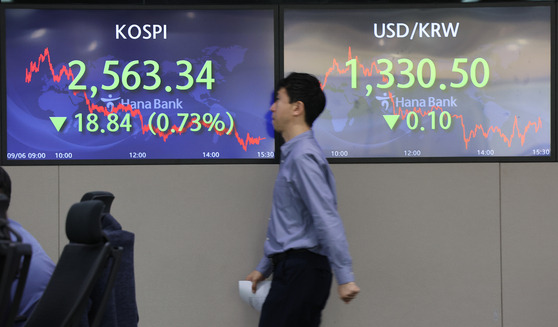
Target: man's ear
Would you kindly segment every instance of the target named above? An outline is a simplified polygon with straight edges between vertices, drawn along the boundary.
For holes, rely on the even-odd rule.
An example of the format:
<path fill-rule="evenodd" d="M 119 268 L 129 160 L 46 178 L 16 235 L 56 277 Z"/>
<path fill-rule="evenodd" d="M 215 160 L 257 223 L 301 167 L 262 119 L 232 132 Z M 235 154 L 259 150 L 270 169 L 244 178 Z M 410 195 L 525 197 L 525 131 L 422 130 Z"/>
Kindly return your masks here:
<path fill-rule="evenodd" d="M 294 104 L 295 106 L 293 110 L 294 115 L 297 116 L 304 115 L 304 109 L 305 111 L 304 104 L 302 101 L 296 101 Z"/>

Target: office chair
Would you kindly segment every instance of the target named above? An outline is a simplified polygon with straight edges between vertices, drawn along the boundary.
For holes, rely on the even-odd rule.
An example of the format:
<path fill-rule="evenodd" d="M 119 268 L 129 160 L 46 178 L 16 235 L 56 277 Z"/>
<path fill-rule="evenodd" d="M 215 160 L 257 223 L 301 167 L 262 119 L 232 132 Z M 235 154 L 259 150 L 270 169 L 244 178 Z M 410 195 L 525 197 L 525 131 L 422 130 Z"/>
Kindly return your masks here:
<path fill-rule="evenodd" d="M 136 300 L 134 268 L 134 247 L 135 237 L 134 233 L 124 230 L 118 221 L 114 218 L 110 212 L 111 205 L 115 197 L 112 193 L 105 191 L 93 191 L 83 194 L 81 201 L 94 200 L 101 200 L 105 205 L 102 217 L 102 227 L 104 232 L 113 246 L 123 247 L 121 259 L 120 268 L 117 274 L 115 284 L 110 298 L 105 308 L 105 312 L 102 322 L 102 327 L 137 327 L 139 318 Z M 91 296 L 91 304 L 94 308 L 99 302 L 99 289 L 104 289 L 102 279 L 95 288 Z"/>
<path fill-rule="evenodd" d="M 107 300 L 113 287 L 116 274 L 119 267 L 122 249 L 113 247 L 101 230 L 101 217 L 104 206 L 101 201 L 93 200 L 76 203 L 70 207 L 66 221 L 66 233 L 70 243 L 65 246 L 63 250 L 50 280 L 41 299 L 27 321 L 25 327 L 42 327 L 46 325 L 60 327 L 70 327 L 79 326 L 87 313 L 90 327 L 95 327 L 99 326 Z M 89 298 L 94 286 L 107 266 L 111 268 L 106 285 L 102 303 L 98 307 L 96 312 L 88 312 Z"/>
<path fill-rule="evenodd" d="M 28 274 L 32 252 L 31 245 L 22 243 L 22 239 L 19 234 L 9 227 L 6 213 L 10 199 L 5 194 L 0 194 L 0 326 L 11 327 L 13 324 L 17 314 Z M 17 281 L 17 285 L 12 299 L 12 288 L 12 284 Z M 15 236 L 16 240 L 12 241 L 11 235 Z"/>

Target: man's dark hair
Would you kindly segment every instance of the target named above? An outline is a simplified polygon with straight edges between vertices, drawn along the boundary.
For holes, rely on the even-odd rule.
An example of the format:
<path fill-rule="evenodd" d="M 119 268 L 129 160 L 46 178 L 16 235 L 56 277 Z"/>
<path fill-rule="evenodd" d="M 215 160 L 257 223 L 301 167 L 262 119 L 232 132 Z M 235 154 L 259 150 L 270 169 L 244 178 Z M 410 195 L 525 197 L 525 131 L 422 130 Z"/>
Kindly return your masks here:
<path fill-rule="evenodd" d="M 325 107 L 326 101 L 325 95 L 322 89 L 319 81 L 315 76 L 305 73 L 298 73 L 294 72 L 278 82 L 277 91 L 284 87 L 290 99 L 290 104 L 299 101 L 304 102 L 305 112 L 305 120 L 308 126 L 312 127 L 313 123 L 316 119 L 323 111 Z"/>
<path fill-rule="evenodd" d="M 10 200 L 11 196 L 12 186 L 10 177 L 8 173 L 1 167 L 0 168 L 0 193 L 5 194 Z"/>

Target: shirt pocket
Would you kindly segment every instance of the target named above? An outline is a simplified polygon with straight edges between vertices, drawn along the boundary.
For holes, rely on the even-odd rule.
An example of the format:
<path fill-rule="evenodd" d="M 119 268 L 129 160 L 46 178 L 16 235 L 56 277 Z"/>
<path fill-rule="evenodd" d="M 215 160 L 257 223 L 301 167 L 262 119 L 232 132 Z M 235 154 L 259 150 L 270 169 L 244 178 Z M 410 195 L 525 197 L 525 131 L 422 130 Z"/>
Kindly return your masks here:
<path fill-rule="evenodd" d="M 289 184 L 285 178 L 278 178 L 275 183 L 273 197 L 273 202 L 277 209 L 281 210 L 293 206 L 293 194 Z"/>

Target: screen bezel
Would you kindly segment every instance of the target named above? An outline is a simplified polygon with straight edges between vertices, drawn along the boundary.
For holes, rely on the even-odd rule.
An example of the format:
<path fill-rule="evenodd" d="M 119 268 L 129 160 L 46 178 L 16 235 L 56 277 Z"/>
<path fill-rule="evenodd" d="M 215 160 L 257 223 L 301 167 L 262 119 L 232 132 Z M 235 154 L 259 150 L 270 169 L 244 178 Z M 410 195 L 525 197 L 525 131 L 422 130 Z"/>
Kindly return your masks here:
<path fill-rule="evenodd" d="M 273 158 L 266 157 L 262 158 L 188 159 L 71 159 L 36 160 L 22 159 L 24 160 L 7 159 L 7 97 L 6 82 L 6 60 L 5 33 L 1 33 L 0 42 L 0 88 L 0 119 L 2 131 L 0 133 L 1 164 L 7 166 L 71 165 L 143 165 L 166 164 L 275 164 L 278 158 L 277 134 L 274 139 L 275 149 Z M 0 4 L 0 29 L 5 32 L 5 9 L 27 9 L 50 10 L 135 10 L 140 11 L 159 10 L 163 11 L 168 10 L 231 11 L 268 11 L 272 12 L 274 44 L 273 55 L 273 72 L 274 76 L 273 85 L 277 82 L 279 74 L 279 47 L 278 40 L 279 10 L 277 5 L 264 4 L 244 5 L 184 5 L 180 6 L 174 5 L 89 5 L 45 5 L 41 4 L 29 5 L 10 5 Z"/>
<path fill-rule="evenodd" d="M 556 14 L 556 3 L 549 1 L 539 1 L 535 2 L 493 2 L 485 3 L 481 2 L 469 3 L 415 3 L 402 5 L 398 4 L 335 4 L 325 5 L 303 4 L 292 4 L 280 6 L 279 14 L 280 24 L 279 34 L 280 46 L 279 53 L 281 54 L 280 71 L 282 77 L 285 73 L 284 52 L 285 11 L 292 10 L 304 11 L 337 10 L 359 10 L 392 9 L 402 10 L 407 9 L 450 8 L 514 7 L 548 7 L 550 12 L 550 31 L 551 41 L 550 48 L 551 68 L 550 79 L 550 125 L 550 156 L 500 156 L 496 157 L 486 156 L 464 157 L 460 156 L 450 157 L 365 157 L 327 158 L 330 163 L 449 163 L 472 162 L 553 162 L 557 160 L 556 133 L 556 96 L 557 85 L 556 80 L 556 37 L 557 33 Z"/>
<path fill-rule="evenodd" d="M 330 163 L 415 163 L 492 162 L 553 162 L 557 160 L 556 133 L 557 119 L 555 111 L 557 86 L 556 79 L 556 37 L 557 33 L 556 14 L 556 3 L 548 1 L 526 2 L 507 2 L 447 3 L 442 4 L 425 2 L 398 4 L 286 4 L 270 5 L 266 4 L 242 5 L 143 5 L 45 5 L 41 4 L 29 5 L 0 4 L 0 27 L 5 25 L 4 9 L 9 8 L 42 9 L 106 9 L 147 10 L 151 9 L 164 10 L 213 10 L 233 10 L 268 9 L 273 10 L 275 35 L 274 44 L 275 63 L 274 61 L 275 83 L 284 75 L 283 39 L 284 11 L 289 9 L 304 10 L 337 9 L 360 9 L 367 10 L 379 8 L 395 9 L 408 8 L 434 8 L 497 7 L 546 6 L 550 7 L 551 17 L 551 108 L 550 116 L 551 124 L 550 156 L 508 157 L 380 157 L 358 158 L 327 158 Z M 113 159 L 105 160 L 101 159 L 85 160 L 6 160 L 6 124 L 5 55 L 5 36 L 2 32 L 0 39 L 0 105 L 1 109 L 0 122 L 2 129 L 0 136 L 1 164 L 15 166 L 38 165 L 115 165 L 122 164 L 126 165 L 181 164 L 265 164 L 278 163 L 280 155 L 280 147 L 283 142 L 280 135 L 275 134 L 275 157 L 271 159 L 266 158 L 258 159 Z"/>

